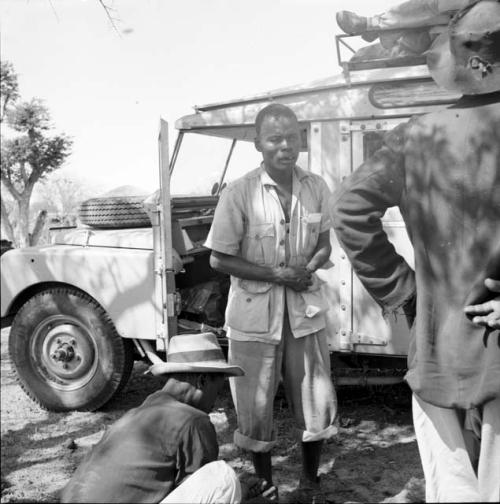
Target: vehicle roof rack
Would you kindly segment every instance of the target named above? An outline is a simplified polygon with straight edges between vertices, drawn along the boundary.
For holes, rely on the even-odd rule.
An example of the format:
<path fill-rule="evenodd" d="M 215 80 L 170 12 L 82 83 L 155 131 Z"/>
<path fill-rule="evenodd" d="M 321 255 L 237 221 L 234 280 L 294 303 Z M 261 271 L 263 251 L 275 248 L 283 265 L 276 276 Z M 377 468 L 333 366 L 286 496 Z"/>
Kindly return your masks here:
<path fill-rule="evenodd" d="M 349 75 L 351 71 L 356 71 L 373 69 L 378 68 L 387 68 L 413 66 L 424 65 L 426 64 L 426 60 L 425 56 L 417 54 L 390 58 L 364 59 L 359 59 L 354 61 L 342 59 L 342 47 L 347 48 L 352 54 L 356 54 L 357 51 L 348 44 L 345 40 L 347 38 L 358 37 L 358 35 L 341 34 L 335 36 L 338 64 L 343 70 L 346 80 L 350 80 Z"/>

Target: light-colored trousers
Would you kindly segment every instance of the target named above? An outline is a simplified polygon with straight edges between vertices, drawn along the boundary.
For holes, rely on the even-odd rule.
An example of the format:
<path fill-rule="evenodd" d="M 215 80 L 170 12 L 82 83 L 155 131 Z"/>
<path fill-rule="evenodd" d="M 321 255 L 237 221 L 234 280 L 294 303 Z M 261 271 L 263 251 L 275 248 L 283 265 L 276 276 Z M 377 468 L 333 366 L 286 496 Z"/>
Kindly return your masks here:
<path fill-rule="evenodd" d="M 426 26 L 443 25 L 447 25 L 453 13 L 465 7 L 475 0 L 408 0 L 398 4 L 379 15 L 373 16 L 368 18 L 368 26 L 369 30 L 384 29 L 417 28 Z"/>
<path fill-rule="evenodd" d="M 191 475 L 162 500 L 160 504 L 239 504 L 242 498 L 241 491 L 241 485 L 233 469 L 225 462 L 220 460 L 206 464 Z"/>
<path fill-rule="evenodd" d="M 432 405 L 413 395 L 413 421 L 425 478 L 427 502 L 500 502 L 500 397 L 474 410 L 463 410 L 443 408 Z"/>
<path fill-rule="evenodd" d="M 276 434 L 273 423 L 273 405 L 278 386 L 282 377 L 288 403 L 296 423 L 296 435 L 301 442 L 311 442 L 329 439 L 337 433 L 337 427 L 333 425 L 337 411 L 337 400 L 330 373 L 330 357 L 324 329 L 300 338 L 293 337 L 285 310 L 282 338 L 278 345 L 249 341 L 241 341 L 229 340 L 228 363 L 242 367 L 245 371 L 245 376 L 230 379 L 231 391 L 237 414 L 238 427 L 234 435 L 234 443 L 241 448 L 255 452 L 269 452 L 276 443 Z"/>

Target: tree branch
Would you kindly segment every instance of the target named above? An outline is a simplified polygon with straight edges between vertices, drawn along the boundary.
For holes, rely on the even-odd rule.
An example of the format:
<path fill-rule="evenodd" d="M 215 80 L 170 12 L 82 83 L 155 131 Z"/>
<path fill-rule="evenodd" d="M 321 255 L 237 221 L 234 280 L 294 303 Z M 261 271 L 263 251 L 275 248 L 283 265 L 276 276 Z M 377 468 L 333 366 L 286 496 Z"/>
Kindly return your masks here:
<path fill-rule="evenodd" d="M 98 0 L 98 1 L 104 9 L 109 20 L 113 28 L 117 34 L 121 37 L 121 35 L 116 25 L 116 21 L 119 21 L 119 19 L 113 17 L 111 13 L 114 9 L 105 3 L 104 0 Z"/>
<path fill-rule="evenodd" d="M 4 96 L 4 100 L 1 104 L 0 117 L 0 123 L 3 122 L 6 116 L 7 110 L 9 103 L 11 100 L 11 95 L 6 93 Z"/>
<path fill-rule="evenodd" d="M 26 171 L 26 165 L 25 161 L 20 161 L 19 164 L 20 170 L 20 174 L 23 182 L 25 187 L 28 181 L 28 177 Z"/>
<path fill-rule="evenodd" d="M 60 22 L 60 20 L 56 10 L 53 4 L 52 0 L 49 0 L 49 3 L 53 12 L 53 13 L 56 18 L 57 22 Z"/>
<path fill-rule="evenodd" d="M 4 203 L 4 199 L 2 198 L 0 199 L 1 215 L 2 225 L 4 228 L 7 238 L 16 246 L 18 246 L 17 239 L 16 241 L 15 236 L 14 229 L 11 222 L 9 218 L 9 214 L 6 207 Z"/>
<path fill-rule="evenodd" d="M 43 231 L 44 230 L 47 218 L 47 210 L 41 210 L 38 215 L 32 233 L 30 233 L 29 240 L 30 246 L 33 246 L 37 244 Z"/>
<path fill-rule="evenodd" d="M 1 177 L 1 181 L 12 196 L 18 201 L 21 199 L 22 195 L 15 187 L 13 183 L 11 182 L 10 177 L 8 177 L 2 172 L 0 176 Z"/>

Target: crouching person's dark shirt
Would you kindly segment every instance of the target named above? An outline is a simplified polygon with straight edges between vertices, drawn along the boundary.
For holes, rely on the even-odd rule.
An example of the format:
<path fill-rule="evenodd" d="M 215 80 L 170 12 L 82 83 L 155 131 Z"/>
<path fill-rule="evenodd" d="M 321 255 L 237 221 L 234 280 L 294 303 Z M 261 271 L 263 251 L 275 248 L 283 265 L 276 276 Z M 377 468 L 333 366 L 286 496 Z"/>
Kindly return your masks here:
<path fill-rule="evenodd" d="M 128 412 L 109 429 L 82 462 L 61 494 L 61 503 L 83 502 L 159 503 L 186 477 L 204 465 L 218 459 L 218 447 L 215 430 L 207 414 L 188 405 L 179 402 L 165 392 L 159 391 L 148 397 L 141 406 Z"/>

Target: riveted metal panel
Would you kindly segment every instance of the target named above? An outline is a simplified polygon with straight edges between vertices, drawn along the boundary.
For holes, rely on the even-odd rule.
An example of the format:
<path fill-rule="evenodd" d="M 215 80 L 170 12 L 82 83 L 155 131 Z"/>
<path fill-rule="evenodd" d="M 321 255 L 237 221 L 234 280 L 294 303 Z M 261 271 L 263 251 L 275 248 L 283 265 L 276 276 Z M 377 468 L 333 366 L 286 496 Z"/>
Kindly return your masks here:
<path fill-rule="evenodd" d="M 403 355 L 407 353 L 409 341 L 409 330 L 403 317 L 384 318 L 380 307 L 367 292 L 354 273 L 352 284 L 353 309 L 352 330 L 352 340 L 354 351 L 364 353 L 390 354 Z M 406 119 L 392 119 L 388 120 L 357 121 L 352 123 L 350 127 L 352 138 L 352 167 L 354 171 L 371 153 L 369 143 L 375 143 L 371 148 L 376 148 L 376 141 L 378 137 L 381 143 L 384 133 Z M 388 209 L 383 219 L 383 227 L 398 253 L 404 257 L 410 265 L 413 265 L 413 249 L 409 240 L 403 219 L 397 207 Z"/>
<path fill-rule="evenodd" d="M 352 299 L 351 292 L 352 274 L 349 262 L 344 252 L 337 241 L 335 234 L 332 229 L 331 236 L 332 252 L 330 258 L 332 265 L 329 269 L 318 270 L 317 274 L 325 282 L 324 293 L 330 307 L 326 314 L 328 341 L 330 349 L 334 351 L 352 351 L 350 340 L 352 325 Z M 345 176 L 349 174 L 351 163 L 351 141 L 348 121 L 331 121 L 327 122 L 312 122 L 310 130 L 310 169 L 324 178 L 332 192 L 336 190 Z"/>

